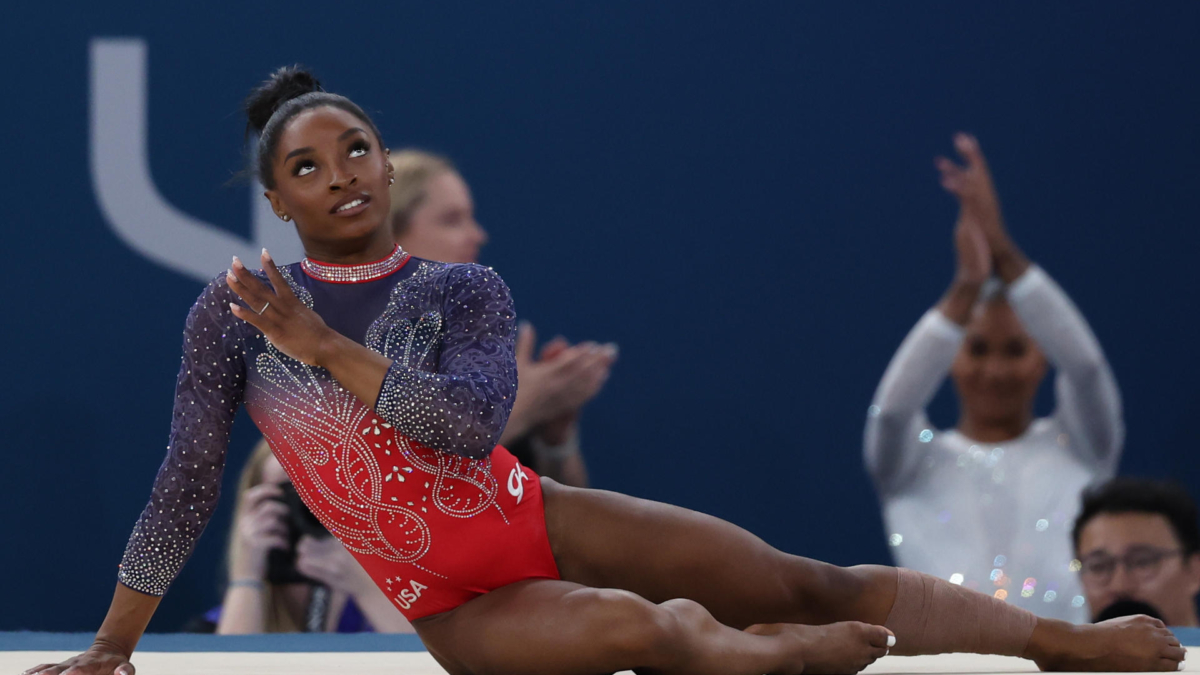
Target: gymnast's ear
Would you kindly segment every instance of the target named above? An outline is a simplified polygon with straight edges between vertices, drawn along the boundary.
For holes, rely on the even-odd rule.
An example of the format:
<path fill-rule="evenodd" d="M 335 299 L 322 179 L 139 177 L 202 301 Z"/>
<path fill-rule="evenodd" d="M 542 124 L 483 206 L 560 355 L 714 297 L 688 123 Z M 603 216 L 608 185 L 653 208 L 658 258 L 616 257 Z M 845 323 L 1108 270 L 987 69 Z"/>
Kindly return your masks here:
<path fill-rule="evenodd" d="M 292 220 L 286 210 L 277 191 L 269 189 L 263 193 L 270 203 L 273 210 L 277 217 L 286 222 Z"/>

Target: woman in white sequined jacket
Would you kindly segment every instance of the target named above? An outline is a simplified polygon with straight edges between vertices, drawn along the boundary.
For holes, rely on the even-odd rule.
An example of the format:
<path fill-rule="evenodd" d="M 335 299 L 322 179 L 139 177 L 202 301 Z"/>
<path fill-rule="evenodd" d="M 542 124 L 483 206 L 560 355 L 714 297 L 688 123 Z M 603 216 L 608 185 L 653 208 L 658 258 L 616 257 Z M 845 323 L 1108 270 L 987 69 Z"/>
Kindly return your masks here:
<path fill-rule="evenodd" d="M 949 292 L 913 327 L 887 368 L 868 413 L 864 449 L 866 465 L 878 488 L 896 564 L 1002 597 L 1038 615 L 1079 622 L 1087 619 L 1070 534 L 1083 488 L 1115 474 L 1123 439 L 1122 412 L 1118 387 L 1099 344 L 1080 312 L 1044 270 L 1030 263 L 1006 232 L 988 168 L 976 139 L 960 134 L 954 142 L 967 163 L 963 168 L 944 158 L 938 160 L 945 188 L 958 198 L 962 207 L 955 235 L 959 266 Z M 953 379 L 960 406 L 957 428 L 936 430 L 923 411 L 948 374 Z M 1035 396 L 1050 362 L 1057 369 L 1055 413 L 1039 420 L 1033 413 Z"/>

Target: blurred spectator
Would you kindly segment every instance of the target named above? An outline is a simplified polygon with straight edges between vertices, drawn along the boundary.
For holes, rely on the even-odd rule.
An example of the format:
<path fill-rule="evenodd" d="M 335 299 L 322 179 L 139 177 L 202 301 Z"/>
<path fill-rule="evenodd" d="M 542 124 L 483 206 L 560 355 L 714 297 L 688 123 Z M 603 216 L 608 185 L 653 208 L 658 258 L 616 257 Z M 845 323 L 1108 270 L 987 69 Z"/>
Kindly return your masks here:
<path fill-rule="evenodd" d="M 617 356 L 616 345 L 588 342 L 572 345 L 560 336 L 544 344 L 535 358 L 536 334 L 529 322 L 520 323 L 516 351 L 519 378 L 518 395 L 500 443 L 534 471 L 562 483 L 586 488 L 588 482 L 586 466 L 579 442 L 578 419 L 581 408 L 600 391 Z M 407 149 L 390 156 L 395 170 L 395 182 L 391 188 L 391 218 L 398 242 L 404 250 L 420 258 L 459 263 L 477 262 L 480 249 L 488 240 L 487 234 L 475 220 L 471 191 L 447 158 Z"/>
<path fill-rule="evenodd" d="M 227 550 L 228 586 L 221 606 L 205 614 L 210 627 L 220 634 L 303 632 L 314 595 L 314 581 L 328 587 L 326 632 L 412 632 L 411 626 L 351 555 L 337 540 L 331 537 L 296 536 L 297 519 L 309 519 L 317 523 L 298 500 L 284 501 L 290 481 L 264 439 L 258 444 L 243 469 L 238 483 L 237 502 Z"/>
<path fill-rule="evenodd" d="M 1124 604 L 1142 603 L 1153 608 L 1164 622 L 1171 626 L 1198 627 L 1196 597 L 1200 590 L 1200 528 L 1195 504 L 1184 489 L 1176 484 L 1137 478 L 1118 478 L 1083 493 L 1081 511 L 1075 522 L 1073 537 L 1076 554 L 1081 564 L 1080 574 L 1088 605 L 1095 619 L 1113 614 L 1112 608 Z M 1152 613 L 1142 608 L 1141 613 Z"/>
<path fill-rule="evenodd" d="M 956 275 L 945 297 L 919 320 L 890 362 L 868 412 L 864 450 L 866 465 L 878 489 L 897 564 L 987 592 L 1043 616 L 1079 621 L 1087 619 L 1067 533 L 1078 510 L 1077 494 L 1086 486 L 1114 475 L 1124 435 L 1118 387 L 1096 339 L 1076 307 L 1045 271 L 1029 262 L 1007 233 L 985 160 L 975 139 L 962 133 L 954 141 L 967 166 L 938 158 L 943 186 L 960 200 L 960 212 L 955 234 L 958 261 Z M 932 427 L 924 410 L 949 373 L 958 395 L 960 414 L 956 428 L 944 431 Z M 1055 412 L 1048 418 L 1033 418 L 1034 398 L 1047 369 L 1047 358 L 1057 371 Z"/>

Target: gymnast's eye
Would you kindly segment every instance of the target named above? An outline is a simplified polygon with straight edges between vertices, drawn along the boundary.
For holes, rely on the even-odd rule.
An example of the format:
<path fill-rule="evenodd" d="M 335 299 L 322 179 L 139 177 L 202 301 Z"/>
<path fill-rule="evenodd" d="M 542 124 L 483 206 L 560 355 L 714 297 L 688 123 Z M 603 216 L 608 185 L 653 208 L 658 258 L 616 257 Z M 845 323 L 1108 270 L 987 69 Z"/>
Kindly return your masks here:
<path fill-rule="evenodd" d="M 296 176 L 304 176 L 315 171 L 315 165 L 310 161 L 304 160 L 306 161 L 297 162 L 293 169 L 293 174 Z"/>
<path fill-rule="evenodd" d="M 349 155 L 350 158 L 355 158 L 365 156 L 369 150 L 369 145 L 364 141 L 359 141 L 352 145 Z"/>

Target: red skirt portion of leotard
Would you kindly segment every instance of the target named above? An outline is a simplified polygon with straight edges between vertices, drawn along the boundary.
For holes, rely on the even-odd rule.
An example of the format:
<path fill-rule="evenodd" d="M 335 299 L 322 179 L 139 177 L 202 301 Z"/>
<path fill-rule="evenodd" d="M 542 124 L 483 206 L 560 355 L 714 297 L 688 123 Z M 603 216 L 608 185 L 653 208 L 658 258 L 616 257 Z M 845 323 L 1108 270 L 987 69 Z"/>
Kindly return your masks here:
<path fill-rule="evenodd" d="M 422 446 L 403 437 L 357 399 L 351 399 L 350 409 L 313 411 L 313 417 L 253 402 L 247 407 L 307 506 L 352 554 L 409 621 L 450 610 L 478 596 L 519 580 L 538 578 L 559 579 L 546 530 L 542 493 L 538 476 L 500 445 L 486 459 L 472 460 Z"/>

